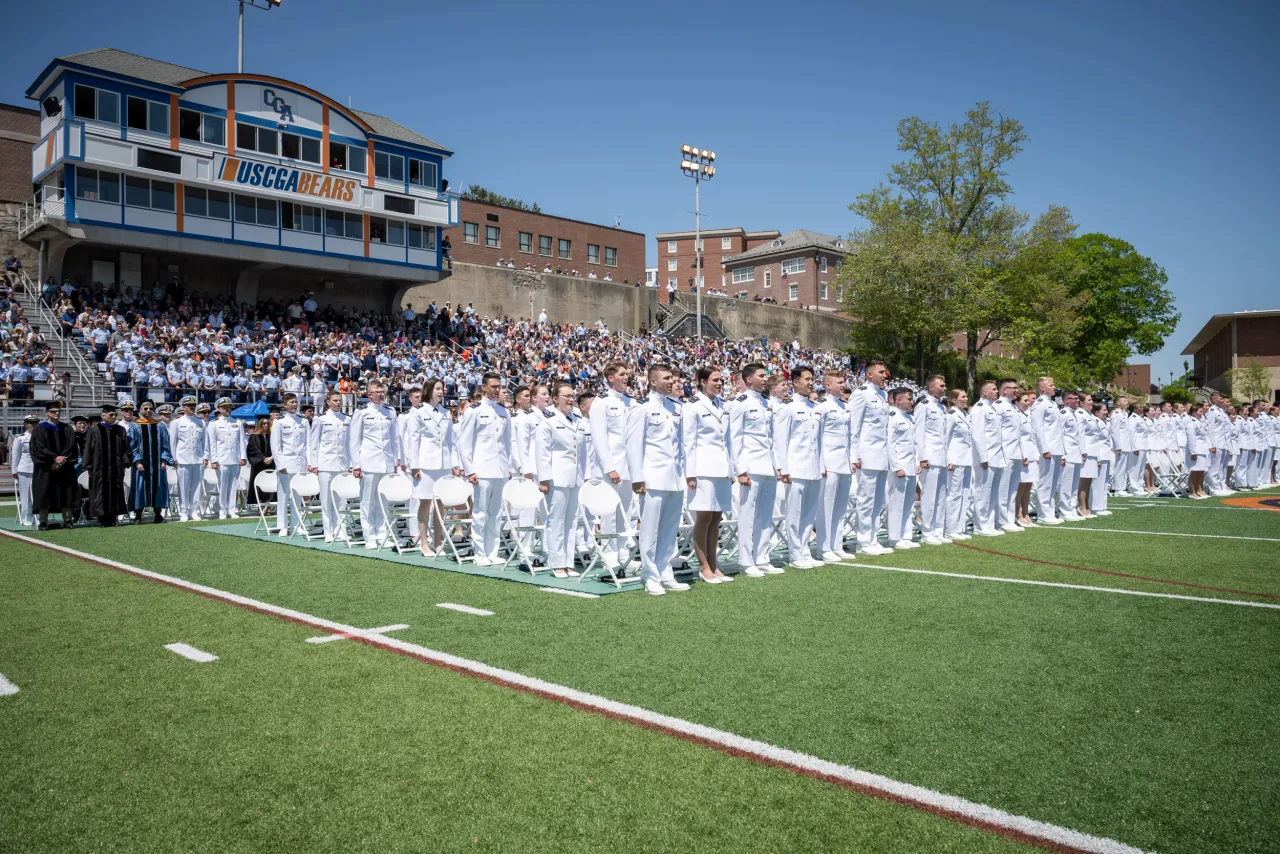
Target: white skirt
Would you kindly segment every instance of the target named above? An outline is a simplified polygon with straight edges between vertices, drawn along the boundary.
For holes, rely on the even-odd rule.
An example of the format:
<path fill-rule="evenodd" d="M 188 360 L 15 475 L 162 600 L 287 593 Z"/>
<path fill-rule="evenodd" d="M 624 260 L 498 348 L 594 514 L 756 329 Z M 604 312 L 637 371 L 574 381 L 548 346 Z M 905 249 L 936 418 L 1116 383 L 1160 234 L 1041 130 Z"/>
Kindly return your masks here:
<path fill-rule="evenodd" d="M 1080 477 L 1083 479 L 1095 479 L 1098 475 L 1098 462 L 1096 458 L 1091 457 L 1084 462 L 1082 467 Z"/>
<path fill-rule="evenodd" d="M 699 477 L 689 503 L 689 509 L 695 511 L 701 511 L 724 512 L 730 510 L 732 505 L 731 490 L 731 479 L 727 477 L 706 478 Z"/>
<path fill-rule="evenodd" d="M 1194 454 L 1192 457 L 1191 471 L 1200 472 L 1207 472 L 1208 466 L 1208 454 Z"/>
<path fill-rule="evenodd" d="M 1038 477 L 1038 463 L 1034 461 L 1029 465 L 1022 466 L 1021 478 L 1019 482 L 1023 484 L 1035 484 Z"/>
<path fill-rule="evenodd" d="M 435 481 L 450 475 L 452 471 L 451 469 L 438 469 L 436 470 L 420 470 L 420 477 L 414 481 L 412 496 L 420 500 L 433 498 Z"/>

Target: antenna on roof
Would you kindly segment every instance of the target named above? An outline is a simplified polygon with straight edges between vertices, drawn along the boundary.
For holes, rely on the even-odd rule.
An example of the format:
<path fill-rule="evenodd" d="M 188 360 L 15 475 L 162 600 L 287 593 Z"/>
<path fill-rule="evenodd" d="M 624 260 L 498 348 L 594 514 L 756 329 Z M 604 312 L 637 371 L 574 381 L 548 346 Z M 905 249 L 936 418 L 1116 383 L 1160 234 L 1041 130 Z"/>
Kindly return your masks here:
<path fill-rule="evenodd" d="M 614 229 L 621 229 L 622 215 L 617 213 L 615 216 L 615 220 Z"/>

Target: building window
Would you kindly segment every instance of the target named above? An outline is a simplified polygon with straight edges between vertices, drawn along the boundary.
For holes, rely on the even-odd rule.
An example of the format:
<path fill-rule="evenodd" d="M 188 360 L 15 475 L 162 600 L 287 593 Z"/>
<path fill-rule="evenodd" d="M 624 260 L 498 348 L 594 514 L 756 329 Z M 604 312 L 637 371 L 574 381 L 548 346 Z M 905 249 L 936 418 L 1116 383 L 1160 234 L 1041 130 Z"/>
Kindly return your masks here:
<path fill-rule="evenodd" d="M 277 131 L 248 124 L 236 122 L 236 145 L 239 149 L 258 152 L 275 156 L 279 154 L 279 139 L 280 135 Z"/>
<path fill-rule="evenodd" d="M 434 252 L 436 248 L 436 230 L 434 226 L 426 226 L 409 223 L 407 231 L 408 243 L 409 248 L 426 250 Z"/>
<path fill-rule="evenodd" d="M 737 284 L 754 281 L 755 275 L 755 267 L 744 267 L 732 270 L 733 283 Z"/>
<path fill-rule="evenodd" d="M 820 256 L 818 260 L 820 272 L 824 274 L 828 272 L 828 261 L 826 256 Z"/>
<path fill-rule="evenodd" d="M 409 184 L 429 188 L 436 188 L 438 183 L 436 163 L 415 159 L 409 159 Z"/>
<path fill-rule="evenodd" d="M 463 222 L 464 232 L 464 243 L 471 244 L 478 244 L 478 223 Z"/>
<path fill-rule="evenodd" d="M 266 227 L 276 227 L 278 221 L 277 204 L 276 200 L 252 197 L 236 193 L 234 203 L 235 221 L 239 223 L 254 224 Z"/>
<path fill-rule="evenodd" d="M 519 251 L 525 253 L 533 253 L 532 245 L 533 237 L 532 233 L 524 232 L 519 232 L 518 237 Z"/>
<path fill-rule="evenodd" d="M 539 237 L 539 255 L 550 257 L 552 254 L 552 237 L 541 235 Z"/>
<path fill-rule="evenodd" d="M 400 155 L 377 151 L 375 155 L 375 177 L 396 181 L 404 181 L 404 158 Z"/>
<path fill-rule="evenodd" d="M 416 201 L 410 198 L 399 197 L 386 194 L 384 197 L 384 210 L 403 214 L 414 215 L 416 208 Z"/>
<path fill-rule="evenodd" d="M 561 238 L 558 241 L 558 257 L 567 260 L 571 259 L 571 240 Z"/>
<path fill-rule="evenodd" d="M 823 301 L 828 299 L 828 285 L 825 281 L 820 284 L 820 297 Z"/>
<path fill-rule="evenodd" d="M 843 303 L 844 299 L 844 288 L 837 288 L 837 294 L 836 298 L 838 303 Z"/>
<path fill-rule="evenodd" d="M 174 183 L 126 175 L 125 190 L 125 204 L 130 207 L 145 208 L 173 213 L 176 209 L 176 187 Z"/>
<path fill-rule="evenodd" d="M 599 255 L 599 245 L 589 244 L 587 246 L 587 262 L 590 264 L 599 264 L 600 260 Z"/>
<path fill-rule="evenodd" d="M 748 291 L 743 290 L 737 293 L 737 298 L 740 300 L 746 300 L 748 297 Z"/>
<path fill-rule="evenodd" d="M 137 167 L 157 171 L 167 172 L 173 174 L 181 174 L 181 157 L 175 154 L 139 147 L 137 151 Z"/>
<path fill-rule="evenodd" d="M 605 265 L 611 267 L 617 267 L 617 252 L 616 248 L 609 247 L 605 247 Z"/>
<path fill-rule="evenodd" d="M 399 246 L 405 245 L 405 222 L 398 220 L 389 220 L 382 217 L 371 216 L 369 220 L 369 237 L 371 242 Z"/>
<path fill-rule="evenodd" d="M 763 288 L 767 289 L 771 288 L 771 281 L 772 277 L 770 269 L 765 269 L 763 273 Z"/>
<path fill-rule="evenodd" d="M 76 171 L 76 197 L 82 199 L 90 201 L 98 201 L 118 204 L 120 200 L 120 174 L 78 167 Z"/>
<path fill-rule="evenodd" d="M 184 139 L 218 146 L 225 145 L 225 119 L 218 116 L 208 115 L 195 110 L 181 109 L 179 113 L 179 136 Z"/>
<path fill-rule="evenodd" d="M 789 292 L 788 301 L 796 301 L 798 298 L 798 284 L 789 284 Z"/>
<path fill-rule="evenodd" d="M 74 115 L 78 118 L 89 119 L 119 125 L 119 97 L 117 93 L 80 85 L 76 85 L 74 93 L 74 103 L 73 107 Z"/>
<path fill-rule="evenodd" d="M 668 260 L 667 266 L 668 272 L 674 272 L 678 270 L 678 260 L 673 258 Z"/>
<path fill-rule="evenodd" d="M 184 215 L 224 220 L 229 220 L 231 216 L 230 209 L 230 194 L 226 192 L 195 187 L 188 185 L 184 187 Z"/>
<path fill-rule="evenodd" d="M 722 237 L 721 242 L 721 250 L 732 250 L 732 237 Z"/>
<path fill-rule="evenodd" d="M 485 246 L 492 248 L 500 248 L 500 228 L 495 226 L 486 226 Z"/>
<path fill-rule="evenodd" d="M 169 105 L 164 103 L 156 102 L 130 96 L 127 100 L 127 125 L 131 128 L 165 135 L 169 135 Z"/>
<path fill-rule="evenodd" d="M 281 133 L 281 156 L 288 158 L 316 164 L 320 164 L 320 140 L 307 136 L 289 133 Z"/>
<path fill-rule="evenodd" d="M 281 228 L 318 234 L 321 230 L 321 209 L 317 206 L 289 203 L 285 202 L 280 205 Z"/>
<path fill-rule="evenodd" d="M 677 241 L 673 240 L 667 241 L 667 248 L 668 254 L 675 254 L 677 251 Z"/>
<path fill-rule="evenodd" d="M 363 240 L 363 218 L 361 214 L 347 213 L 339 211 L 325 210 L 325 234 L 330 237 L 344 238 L 356 240 Z"/>
<path fill-rule="evenodd" d="M 805 259 L 802 257 L 800 258 L 787 259 L 782 262 L 782 271 L 784 275 L 789 274 L 803 273 L 805 270 Z"/>
<path fill-rule="evenodd" d="M 677 286 L 677 277 L 668 277 L 668 286 L 673 287 Z"/>
<path fill-rule="evenodd" d="M 338 169 L 366 174 L 366 150 L 357 146 L 330 142 L 329 167 L 333 169 Z"/>

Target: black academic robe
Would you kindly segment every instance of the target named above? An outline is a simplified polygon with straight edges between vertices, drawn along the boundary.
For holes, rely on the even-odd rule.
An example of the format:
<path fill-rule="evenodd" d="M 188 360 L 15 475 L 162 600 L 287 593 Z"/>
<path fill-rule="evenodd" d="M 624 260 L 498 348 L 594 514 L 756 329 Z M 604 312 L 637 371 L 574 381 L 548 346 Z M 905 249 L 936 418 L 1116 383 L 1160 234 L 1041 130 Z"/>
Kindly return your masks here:
<path fill-rule="evenodd" d="M 121 425 L 100 423 L 90 427 L 86 439 L 82 470 L 89 472 L 89 505 L 88 514 L 90 518 L 116 517 L 127 513 L 128 507 L 124 491 L 124 475 L 132 463 L 127 434 Z"/>
<path fill-rule="evenodd" d="M 266 458 L 272 456 L 269 435 L 253 433 L 247 437 L 247 460 L 250 465 L 250 487 L 247 498 L 248 504 L 256 504 L 256 496 L 252 486 L 256 481 L 257 476 L 261 471 L 275 468 L 274 462 L 270 463 L 265 462 Z"/>
<path fill-rule="evenodd" d="M 34 469 L 32 479 L 32 511 L 61 512 L 66 508 L 78 507 L 79 501 L 79 488 L 77 483 L 76 462 L 78 457 L 73 428 L 66 424 L 44 421 L 37 425 L 31 439 L 30 448 Z M 60 456 L 67 458 L 64 464 L 55 469 L 55 459 Z"/>

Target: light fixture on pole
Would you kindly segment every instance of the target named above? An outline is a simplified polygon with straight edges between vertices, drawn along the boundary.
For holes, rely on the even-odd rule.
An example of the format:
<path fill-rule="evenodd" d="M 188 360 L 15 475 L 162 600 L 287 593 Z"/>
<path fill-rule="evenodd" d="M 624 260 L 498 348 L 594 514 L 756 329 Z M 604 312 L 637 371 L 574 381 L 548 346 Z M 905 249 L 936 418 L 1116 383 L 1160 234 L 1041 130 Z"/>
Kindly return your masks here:
<path fill-rule="evenodd" d="M 243 73 L 244 45 L 244 12 L 246 4 L 245 0 L 238 0 L 239 9 L 238 32 L 238 73 Z M 259 5 L 253 0 L 247 0 L 249 6 L 267 11 L 280 5 L 283 0 L 262 0 L 266 5 Z"/>
<path fill-rule="evenodd" d="M 702 242 L 700 234 L 700 200 L 699 189 L 701 181 L 708 181 L 715 176 L 715 152 L 685 144 L 681 146 L 681 159 L 680 166 L 682 173 L 695 179 L 695 274 L 694 283 L 696 299 L 697 331 L 697 340 L 701 344 L 702 334 L 702 290 L 703 286 L 702 265 Z"/>

